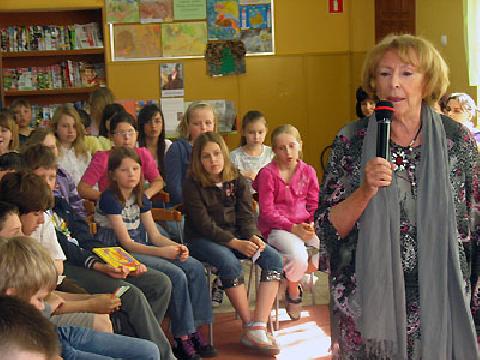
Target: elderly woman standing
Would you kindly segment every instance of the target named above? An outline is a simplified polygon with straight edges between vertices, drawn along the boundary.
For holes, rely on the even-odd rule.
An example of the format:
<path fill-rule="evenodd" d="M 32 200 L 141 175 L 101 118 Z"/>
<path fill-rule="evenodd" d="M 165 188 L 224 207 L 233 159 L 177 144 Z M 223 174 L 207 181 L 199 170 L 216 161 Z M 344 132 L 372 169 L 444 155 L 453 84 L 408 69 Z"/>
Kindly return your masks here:
<path fill-rule="evenodd" d="M 364 88 L 371 93 L 394 104 L 394 111 L 391 129 L 391 162 L 375 156 L 377 126 L 373 115 L 352 123 L 341 130 L 335 140 L 321 189 L 319 209 L 316 218 L 316 231 L 327 247 L 330 261 L 330 279 L 332 303 L 332 343 L 336 359 L 420 359 L 425 360 L 478 359 L 473 321 L 469 309 L 471 263 L 477 252 L 472 251 L 475 233 L 471 221 L 477 184 L 477 152 L 474 140 L 466 128 L 446 117 L 439 115 L 429 106 L 444 93 L 448 84 L 446 64 L 434 47 L 424 39 L 409 35 L 387 36 L 366 57 L 363 73 Z"/>

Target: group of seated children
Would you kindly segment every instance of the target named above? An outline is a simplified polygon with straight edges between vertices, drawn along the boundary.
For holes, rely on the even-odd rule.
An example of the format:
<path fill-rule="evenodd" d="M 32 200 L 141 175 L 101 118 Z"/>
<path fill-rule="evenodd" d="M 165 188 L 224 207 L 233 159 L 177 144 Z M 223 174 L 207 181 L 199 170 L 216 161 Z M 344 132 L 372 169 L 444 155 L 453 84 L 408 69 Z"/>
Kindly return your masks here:
<path fill-rule="evenodd" d="M 302 142 L 298 130 L 290 125 L 280 126 L 272 132 L 272 148 L 264 145 L 267 129 L 265 117 L 259 111 L 249 111 L 243 119 L 241 146 L 230 153 L 222 137 L 216 133 L 215 110 L 207 103 L 196 102 L 191 104 L 179 126 L 179 139 L 171 143 L 165 136 L 165 126 L 162 112 L 156 105 L 147 105 L 140 112 L 138 122 L 119 105 L 109 101 L 107 94 L 102 92 L 96 99 L 104 110 L 101 114 L 92 104 L 90 133 L 108 135 L 110 147 L 93 146 L 77 111 L 71 105 L 62 105 L 55 112 L 50 129 L 38 128 L 24 135 L 21 155 L 12 151 L 16 146 L 12 136 L 3 136 L 4 127 L 12 134 L 16 128 L 9 113 L 0 113 L 4 154 L 0 156 L 0 248 L 2 255 L 0 270 L 5 274 L 0 287 L 0 295 L 17 296 L 46 314 L 56 328 L 60 346 L 60 352 L 55 344 L 40 351 L 68 359 L 81 358 L 183 359 L 190 360 L 216 356 L 217 350 L 206 341 L 200 328 L 212 323 L 212 304 L 203 262 L 215 268 L 217 290 L 223 289 L 242 320 L 243 330 L 240 340 L 246 347 L 265 355 L 277 355 L 280 350 L 274 338 L 267 334 L 266 324 L 283 275 L 286 279 L 285 305 L 292 321 L 300 318 L 302 298 L 300 282 L 309 265 L 307 246 L 319 248 L 313 225 L 313 216 L 317 207 L 319 187 L 314 169 L 301 160 Z M 156 224 L 152 216 L 152 198 L 165 186 L 173 205 L 181 204 L 185 216 L 184 229 L 185 244 L 173 241 L 176 237 L 168 223 Z M 92 251 L 96 248 L 120 246 L 141 263 L 134 270 L 108 265 Z M 241 261 L 248 258 L 262 269 L 254 313 L 250 314 Z M 98 230 L 92 236 L 82 199 L 96 201 L 94 218 Z M 170 320 L 170 331 L 174 339 L 173 351 L 160 325 L 167 312 Z M 258 194 L 258 207 L 253 206 L 253 193 Z M 52 328 L 47 323 L 44 327 L 46 336 Z M 18 121 L 24 109 L 15 111 Z M 20 103 L 20 107 L 29 108 L 28 103 Z M 26 346 L 18 351 L 33 350 Z"/>

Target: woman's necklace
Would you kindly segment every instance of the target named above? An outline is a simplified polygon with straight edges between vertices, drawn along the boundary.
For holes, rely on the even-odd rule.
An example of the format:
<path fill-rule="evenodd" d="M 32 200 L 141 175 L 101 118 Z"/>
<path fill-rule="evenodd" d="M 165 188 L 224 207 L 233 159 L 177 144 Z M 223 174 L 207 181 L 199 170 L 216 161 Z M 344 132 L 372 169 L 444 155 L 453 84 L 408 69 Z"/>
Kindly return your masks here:
<path fill-rule="evenodd" d="M 409 144 L 408 147 L 403 147 L 396 144 L 391 144 L 391 160 L 394 166 L 394 171 L 399 172 L 406 171 L 406 180 L 410 182 L 411 186 L 411 192 L 412 198 L 416 199 L 416 176 L 415 174 L 416 164 L 419 160 L 419 154 L 416 150 L 415 152 L 413 147 L 422 129 L 422 122 L 414 137 Z M 402 176 L 400 173 L 399 175 L 401 178 Z"/>

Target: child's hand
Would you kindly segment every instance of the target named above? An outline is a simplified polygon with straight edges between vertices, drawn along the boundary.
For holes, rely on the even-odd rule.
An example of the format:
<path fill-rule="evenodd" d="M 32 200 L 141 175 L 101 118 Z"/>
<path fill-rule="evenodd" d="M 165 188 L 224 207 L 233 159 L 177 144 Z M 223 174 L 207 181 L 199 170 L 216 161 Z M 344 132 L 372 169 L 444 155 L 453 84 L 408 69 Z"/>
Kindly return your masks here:
<path fill-rule="evenodd" d="M 255 235 L 254 235 L 249 238 L 250 243 L 251 242 L 252 242 L 257 245 L 261 252 L 265 249 L 266 245 L 264 241 L 259 237 Z"/>
<path fill-rule="evenodd" d="M 46 302 L 50 305 L 52 313 L 53 314 L 61 307 L 64 301 L 65 300 L 54 291 L 49 294 L 50 295 L 46 298 Z"/>
<path fill-rule="evenodd" d="M 128 276 L 137 277 L 147 272 L 147 267 L 143 264 L 139 264 L 141 265 L 137 267 L 135 271 L 130 271 Z"/>
<path fill-rule="evenodd" d="M 238 251 L 244 255 L 250 258 L 255 254 L 258 249 L 258 245 L 251 241 L 234 239 L 229 242 L 229 246 L 234 249 Z"/>
<path fill-rule="evenodd" d="M 123 266 L 115 268 L 107 264 L 97 262 L 93 264 L 93 269 L 100 272 L 104 273 L 109 276 L 113 278 L 124 279 L 128 276 L 130 271 L 127 267 Z"/>
<path fill-rule="evenodd" d="M 314 230 L 313 225 L 306 223 L 302 223 L 300 224 L 295 224 L 292 226 L 291 233 L 292 233 L 297 236 L 304 241 L 308 241 L 312 239 L 315 234 Z"/>
<path fill-rule="evenodd" d="M 99 295 L 92 295 L 90 299 L 88 300 L 90 312 L 94 313 L 103 314 L 109 314 L 114 312 L 118 310 L 121 306 L 121 302 L 120 298 L 118 298 L 113 294 L 101 294 Z"/>
<path fill-rule="evenodd" d="M 158 256 L 162 257 L 167 259 L 174 260 L 178 258 L 180 254 L 180 249 L 178 245 L 168 245 L 170 246 L 166 246 L 159 248 L 158 249 Z"/>
<path fill-rule="evenodd" d="M 189 250 L 187 246 L 183 245 L 179 245 L 179 260 L 184 261 L 186 261 L 188 259 L 189 255 Z"/>

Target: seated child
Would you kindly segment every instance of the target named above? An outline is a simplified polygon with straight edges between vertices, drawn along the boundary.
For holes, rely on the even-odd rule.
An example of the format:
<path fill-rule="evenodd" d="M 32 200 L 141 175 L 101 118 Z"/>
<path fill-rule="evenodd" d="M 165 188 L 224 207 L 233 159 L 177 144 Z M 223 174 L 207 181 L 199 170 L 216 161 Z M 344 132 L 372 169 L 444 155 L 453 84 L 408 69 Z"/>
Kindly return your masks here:
<path fill-rule="evenodd" d="M 126 268 L 114 268 L 106 264 L 89 250 L 95 247 L 104 247 L 102 243 L 95 241 L 89 231 L 89 227 L 85 220 L 76 214 L 68 203 L 60 195 L 55 195 L 55 202 L 52 212 L 55 239 L 59 242 L 67 258 L 64 266 L 66 275 L 74 280 L 90 293 L 111 293 L 122 286 L 130 286 L 129 290 L 122 296 L 122 307 L 119 313 L 127 316 L 127 324 L 120 329 L 121 333 L 132 335 L 131 329 L 134 335 L 155 342 L 159 347 L 162 359 L 172 359 L 173 355 L 169 344 L 160 326 L 170 299 L 171 285 L 169 278 L 164 274 L 153 269 L 147 269 L 143 264 L 136 272 L 131 272 Z M 40 145 L 29 148 L 25 153 L 25 166 L 44 179 L 49 185 L 51 189 L 55 188 L 56 159 L 50 148 Z M 24 207 L 26 199 L 36 197 L 35 192 L 20 192 L 20 186 L 9 186 L 10 202 L 16 202 L 20 208 Z"/>
<path fill-rule="evenodd" d="M 18 125 L 19 141 L 20 145 L 24 144 L 28 138 L 31 134 L 32 130 L 31 126 L 32 122 L 32 107 L 29 101 L 25 99 L 21 98 L 16 98 L 11 104 L 9 108 L 15 115 L 15 120 Z"/>
<path fill-rule="evenodd" d="M 268 130 L 266 121 L 264 115 L 259 111 L 252 110 L 246 113 L 242 120 L 242 127 L 241 146 L 237 148 L 230 153 L 230 156 L 232 163 L 251 184 L 255 178 L 259 170 L 269 163 L 270 163 L 273 157 L 272 148 L 263 144 Z"/>
<path fill-rule="evenodd" d="M 17 172 L 6 175 L 0 185 L 4 189 L 11 189 L 13 194 L 17 195 L 14 205 L 27 202 L 32 208 L 21 206 L 22 215 L 11 211 L 8 206 L 0 207 L 0 210 L 6 210 L 6 214 L 0 213 L 0 218 L 8 216 L 8 220 L 12 221 L 19 220 L 21 227 L 21 232 L 36 239 L 47 251 L 54 261 L 59 276 L 63 274 L 63 262 L 66 258 L 60 246 L 56 240 L 55 231 L 49 214 L 39 211 L 42 216 L 36 216 L 36 209 L 47 207 L 52 200 L 51 192 L 43 180 L 38 176 L 21 172 Z M 55 291 L 52 297 L 52 301 L 59 301 L 64 304 L 55 313 L 51 320 L 57 325 L 73 325 L 92 328 L 97 331 L 112 332 L 112 326 L 108 315 L 119 308 L 121 303 L 119 299 L 112 298 L 111 294 L 101 295 L 81 295 Z M 12 224 L 7 222 L 1 229 L 7 231 Z M 15 184 L 20 184 L 21 194 L 14 190 Z M 26 199 L 22 196 L 30 194 L 35 191 L 35 196 Z M 55 294 L 58 298 L 54 299 Z"/>
<path fill-rule="evenodd" d="M 171 206 L 183 203 L 182 184 L 186 177 L 192 151 L 192 146 L 196 138 L 202 133 L 215 131 L 216 121 L 216 116 L 214 108 L 209 103 L 199 102 L 194 102 L 190 104 L 178 126 L 178 139 L 172 143 L 165 155 L 164 163 L 165 171 L 166 190 L 170 194 Z"/>
<path fill-rule="evenodd" d="M 110 184 L 100 197 L 94 218 L 98 226 L 97 239 L 108 246 L 122 246 L 136 258 L 151 267 L 168 275 L 172 283 L 172 297 L 169 309 L 172 333 L 175 338 L 177 346 L 175 352 L 178 359 L 192 360 L 207 357 L 215 356 L 216 352 L 212 345 L 206 343 L 198 330 L 199 326 L 211 323 L 212 314 L 204 266 L 199 261 L 189 256 L 189 252 L 186 246 L 176 243 L 160 234 L 153 220 L 151 212 L 151 201 L 147 199 L 143 192 L 142 186 L 141 163 L 140 158 L 134 150 L 128 147 L 116 147 L 111 151 L 108 163 L 108 172 L 110 180 Z"/>
<path fill-rule="evenodd" d="M 6 296 L 2 295 L 0 298 L 0 352 L 5 359 L 28 360 L 52 360 L 59 359 L 60 350 L 58 338 L 54 326 L 32 305 L 14 296 Z"/>
<path fill-rule="evenodd" d="M 272 162 L 260 170 L 253 184 L 253 188 L 258 192 L 260 212 L 258 222 L 262 234 L 269 244 L 276 248 L 284 256 L 285 262 L 284 270 L 288 285 L 285 296 L 286 309 L 291 319 L 296 320 L 300 318 L 302 298 L 302 290 L 299 283 L 308 267 L 308 254 L 306 245 L 319 249 L 319 240 L 314 231 L 313 222 L 314 213 L 318 206 L 319 186 L 314 168 L 301 161 L 301 149 L 302 143 L 300 135 L 296 128 L 288 124 L 276 128 L 272 133 L 272 146 L 275 156 Z"/>
<path fill-rule="evenodd" d="M 228 150 L 222 137 L 215 133 L 205 133 L 198 136 L 193 147 L 191 169 L 190 175 L 185 179 L 183 191 L 184 207 L 186 212 L 185 235 L 193 256 L 216 267 L 226 293 L 242 320 L 245 329 L 240 340 L 242 344 L 266 355 L 275 355 L 279 353 L 279 348 L 275 341 L 266 334 L 266 322 L 277 292 L 283 266 L 282 259 L 275 249 L 265 244 L 259 236 L 252 210 L 252 197 L 246 180 L 231 164 L 228 155 Z M 249 309 L 247 296 L 243 282 L 242 267 L 239 259 L 251 259 L 262 268 L 260 284 L 256 296 L 256 306 L 252 323 Z"/>
<path fill-rule="evenodd" d="M 56 109 L 52 119 L 50 125 L 55 134 L 57 139 L 58 159 L 58 163 L 59 167 L 65 170 L 73 179 L 76 187 L 77 186 L 87 167 L 91 160 L 91 152 L 87 150 L 85 143 L 85 131 L 81 123 L 79 114 L 71 104 L 63 104 Z"/>
<path fill-rule="evenodd" d="M 54 192 L 62 196 L 66 200 L 79 215 L 85 218 L 86 216 L 86 211 L 83 202 L 83 200 L 78 193 L 74 180 L 64 169 L 57 167 L 57 185 Z M 56 138 L 53 130 L 46 128 L 37 128 L 32 133 L 28 141 L 24 144 L 23 151 L 24 153 L 28 147 L 40 144 L 50 148 L 52 150 L 56 157 L 58 157 L 58 152 Z"/>
<path fill-rule="evenodd" d="M 134 118 L 126 112 L 119 112 L 114 115 L 110 122 L 110 135 L 113 141 L 113 148 L 124 147 L 133 149 L 139 155 L 142 160 L 142 168 L 145 178 L 149 183 L 149 187 L 145 190 L 145 194 L 149 199 L 163 188 L 163 179 L 160 175 L 154 159 L 147 148 L 140 147 L 136 147 L 137 133 Z M 78 191 L 83 198 L 95 201 L 99 200 L 100 194 L 109 186 L 108 165 L 108 160 L 110 151 L 100 151 L 95 153 L 91 161 L 78 186 Z M 93 187 L 98 184 L 98 191 Z"/>
<path fill-rule="evenodd" d="M 45 299 L 55 287 L 57 279 L 56 269 L 50 257 L 43 247 L 35 240 L 29 237 L 20 236 L 11 238 L 0 238 L 0 271 L 2 275 L 0 279 L 0 295 L 15 296 L 30 303 L 38 310 L 44 312 L 47 316 L 53 311 L 45 303 Z M 158 349 L 154 344 L 146 340 L 121 336 L 116 334 L 100 333 L 89 329 L 77 327 L 58 327 L 57 332 L 62 348 L 62 356 L 65 360 L 74 359 L 112 359 L 116 358 L 131 359 L 160 359 Z"/>

